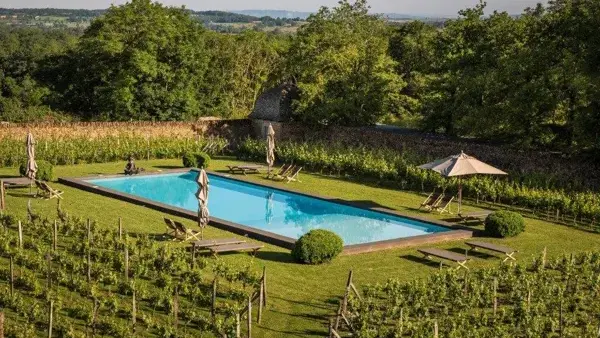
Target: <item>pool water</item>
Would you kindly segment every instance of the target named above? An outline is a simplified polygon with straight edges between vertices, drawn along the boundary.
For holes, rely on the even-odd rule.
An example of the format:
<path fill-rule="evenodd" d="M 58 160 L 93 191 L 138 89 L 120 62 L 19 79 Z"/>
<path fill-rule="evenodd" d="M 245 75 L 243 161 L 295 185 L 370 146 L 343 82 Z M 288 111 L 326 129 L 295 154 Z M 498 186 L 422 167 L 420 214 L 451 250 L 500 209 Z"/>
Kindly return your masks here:
<path fill-rule="evenodd" d="M 289 237 L 296 239 L 313 229 L 328 229 L 340 235 L 345 245 L 358 244 L 448 231 L 449 229 L 431 224 L 315 198 L 256 185 L 209 174 L 209 199 L 208 206 L 211 216 L 235 223 Z M 191 171 L 185 173 L 167 174 L 87 180 L 95 185 L 196 212 L 198 208 L 198 202 L 195 196 L 198 187 L 196 182 L 197 172 Z"/>

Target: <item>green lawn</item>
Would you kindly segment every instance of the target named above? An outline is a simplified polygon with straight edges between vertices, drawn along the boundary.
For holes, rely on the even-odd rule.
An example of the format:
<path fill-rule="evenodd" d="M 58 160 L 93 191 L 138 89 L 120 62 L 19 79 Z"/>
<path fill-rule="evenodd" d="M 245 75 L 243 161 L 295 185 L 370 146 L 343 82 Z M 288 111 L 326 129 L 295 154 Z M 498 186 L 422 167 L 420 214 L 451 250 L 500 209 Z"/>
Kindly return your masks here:
<path fill-rule="evenodd" d="M 354 270 L 355 284 L 359 287 L 364 284 L 382 282 L 392 277 L 406 280 L 425 277 L 437 271 L 439 265 L 423 261 L 414 248 L 393 250 L 339 257 L 329 264 L 318 266 L 299 265 L 291 261 L 289 251 L 271 245 L 267 245 L 254 259 L 245 254 L 223 255 L 224 259 L 235 264 L 252 264 L 257 271 L 265 265 L 268 272 L 269 304 L 262 325 L 254 328 L 255 335 L 260 337 L 309 336 L 317 337 L 326 335 L 327 318 L 335 313 L 338 297 L 343 294 L 345 281 L 349 269 Z M 268 181 L 261 175 L 239 176 L 247 180 L 289 187 L 299 190 L 351 201 L 359 201 L 396 210 L 402 213 L 437 218 L 443 217 L 423 213 L 415 209 L 423 199 L 423 195 L 356 183 L 315 174 L 301 173 L 302 183 L 285 184 Z M 162 213 L 150 209 L 53 183 L 55 187 L 65 191 L 63 208 L 76 216 L 96 219 L 101 226 L 116 227 L 118 217 L 122 217 L 126 229 L 131 232 L 164 232 Z M 538 220 L 526 219 L 526 232 L 515 238 L 502 240 L 486 239 L 519 249 L 517 256 L 522 261 L 540 253 L 547 246 L 549 255 L 589 250 L 600 245 L 600 235 Z M 95 174 L 108 174 L 120 172 L 125 165 L 117 163 L 55 167 L 55 177 L 76 177 Z M 28 199 L 25 195 L 28 189 L 8 190 L 7 203 L 8 210 L 24 216 Z M 150 170 L 168 169 L 181 166 L 180 160 L 156 160 L 152 161 L 139 161 L 138 165 Z M 35 212 L 55 213 L 56 203 L 37 199 L 31 202 Z M 475 268 L 499 264 L 500 260 L 491 256 L 479 255 L 469 266 Z M 213 159 L 211 170 L 219 170 L 236 161 L 227 159 Z M 442 243 L 439 247 L 461 251 L 467 247 L 461 241 Z M 218 229 L 210 228 L 204 232 L 207 238 L 232 235 Z M 17 168 L 0 168 L 0 176 L 17 176 Z M 186 220 L 187 224 L 193 227 L 194 222 Z M 464 207 L 468 210 L 477 210 L 472 207 Z"/>

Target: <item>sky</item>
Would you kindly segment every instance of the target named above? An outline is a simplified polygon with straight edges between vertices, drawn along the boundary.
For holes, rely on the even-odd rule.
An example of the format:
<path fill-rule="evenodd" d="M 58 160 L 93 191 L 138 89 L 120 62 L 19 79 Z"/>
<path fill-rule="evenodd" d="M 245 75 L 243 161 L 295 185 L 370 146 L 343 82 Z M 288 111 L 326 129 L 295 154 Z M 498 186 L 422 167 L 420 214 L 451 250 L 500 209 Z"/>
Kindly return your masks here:
<path fill-rule="evenodd" d="M 321 6 L 335 6 L 339 0 L 224 0 L 214 1 L 182 0 L 163 0 L 159 2 L 169 5 L 184 6 L 194 10 L 232 10 L 255 9 L 275 9 L 314 12 Z M 460 9 L 474 6 L 479 0 L 369 0 L 373 12 L 380 13 L 394 13 L 416 15 L 454 16 Z M 61 8 L 74 8 L 97 9 L 107 8 L 111 4 L 122 4 L 127 0 L 0 0 L 0 7 L 9 8 L 44 8 L 48 7 Z M 534 6 L 540 0 L 487 0 L 488 10 L 506 11 L 512 14 L 521 13 L 525 8 Z"/>

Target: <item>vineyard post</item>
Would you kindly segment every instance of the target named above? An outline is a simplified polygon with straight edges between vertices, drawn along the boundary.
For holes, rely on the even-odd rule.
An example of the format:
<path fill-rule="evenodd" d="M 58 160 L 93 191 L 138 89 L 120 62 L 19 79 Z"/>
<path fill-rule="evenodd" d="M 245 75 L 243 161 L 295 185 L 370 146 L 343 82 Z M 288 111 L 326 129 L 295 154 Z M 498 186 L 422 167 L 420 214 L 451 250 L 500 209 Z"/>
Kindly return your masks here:
<path fill-rule="evenodd" d="M 20 220 L 18 222 L 18 237 L 19 243 L 18 241 L 19 247 L 19 249 L 22 249 L 23 247 L 23 233 L 22 224 Z"/>
<path fill-rule="evenodd" d="M 122 239 L 122 219 L 123 218 L 119 217 L 118 222 L 118 231 L 119 241 L 123 240 Z"/>
<path fill-rule="evenodd" d="M 5 207 L 5 196 L 4 181 L 2 180 L 0 180 L 0 213 Z"/>
<path fill-rule="evenodd" d="M 237 313 L 236 314 L 236 327 L 235 336 L 236 338 L 240 338 L 241 336 L 241 329 L 240 320 L 240 316 L 239 312 Z"/>
<path fill-rule="evenodd" d="M 252 316 L 252 293 L 250 293 L 248 297 L 248 305 L 247 320 L 247 324 L 248 338 L 251 338 L 251 334 Z"/>
<path fill-rule="evenodd" d="M 53 309 L 54 301 L 52 300 L 50 300 L 49 307 L 49 313 L 48 332 L 48 338 L 52 338 L 52 334 L 53 318 Z"/>
<path fill-rule="evenodd" d="M 542 255 L 542 268 L 545 268 L 546 262 L 547 251 L 547 247 L 544 247 Z"/>
<path fill-rule="evenodd" d="M 267 301 L 267 280 L 266 267 L 267 266 L 263 267 L 263 274 L 262 278 L 263 290 L 263 304 L 266 309 Z"/>
<path fill-rule="evenodd" d="M 347 310 L 347 302 L 352 282 L 353 272 L 354 271 L 350 270 L 349 273 L 347 282 L 346 287 L 344 298 L 343 300 L 342 313 L 345 313 Z"/>
<path fill-rule="evenodd" d="M 149 162 L 150 158 L 150 143 L 149 134 L 147 137 L 147 159 Z"/>
<path fill-rule="evenodd" d="M 96 326 L 97 314 L 99 307 L 99 303 L 97 298 L 94 298 L 93 308 L 92 321 L 91 325 L 92 327 L 92 336 L 95 336 L 96 334 Z"/>
<path fill-rule="evenodd" d="M 14 299 L 14 260 L 12 254 L 10 257 L 10 291 L 11 299 Z"/>
<path fill-rule="evenodd" d="M 261 322 L 262 316 L 262 311 L 264 300 L 264 287 L 262 281 L 261 282 L 259 292 L 259 301 L 258 314 L 257 321 L 260 325 Z"/>
<path fill-rule="evenodd" d="M 174 327 L 176 331 L 178 327 L 178 321 L 179 321 L 178 317 L 179 305 L 179 299 L 178 288 L 176 285 L 175 290 L 175 292 L 173 301 L 173 305 L 174 323 Z"/>
<path fill-rule="evenodd" d="M 216 304 L 217 286 L 217 278 L 215 277 L 213 281 L 211 304 L 211 316 L 213 319 L 214 321 Z"/>
<path fill-rule="evenodd" d="M 125 243 L 124 250 L 124 277 L 126 282 L 128 282 L 129 278 L 129 256 L 128 247 L 127 243 Z"/>
<path fill-rule="evenodd" d="M 51 274 L 52 272 L 52 258 L 50 253 L 49 252 L 46 254 L 47 266 L 47 287 L 49 290 L 52 286 Z"/>
<path fill-rule="evenodd" d="M 403 308 L 401 308 L 400 311 L 400 333 L 402 336 L 403 332 L 404 319 L 403 312 Z"/>
<path fill-rule="evenodd" d="M 134 285 L 132 293 L 132 330 L 135 335 L 136 327 L 136 293 L 135 282 Z"/>
<path fill-rule="evenodd" d="M 438 338 L 439 337 L 438 332 L 438 322 L 436 319 L 434 322 L 434 338 Z"/>
<path fill-rule="evenodd" d="M 194 242 L 192 243 L 191 260 L 191 269 L 194 269 L 195 265 L 196 255 L 196 243 Z"/>
<path fill-rule="evenodd" d="M 92 241 L 91 236 L 91 223 L 90 219 L 87 219 L 87 240 L 88 246 L 92 247 L 91 246 Z"/>
<path fill-rule="evenodd" d="M 0 338 L 4 338 L 4 312 L 0 311 Z"/>
<path fill-rule="evenodd" d="M 561 338 L 563 337 L 563 303 L 562 294 L 559 306 L 559 333 Z"/>
<path fill-rule="evenodd" d="M 494 317 L 496 317 L 498 301 L 497 303 L 497 292 L 498 282 L 497 278 L 494 278 L 493 283 L 493 313 Z"/>
<path fill-rule="evenodd" d="M 88 246 L 87 253 L 87 278 L 89 284 L 91 281 L 91 250 Z"/>
<path fill-rule="evenodd" d="M 53 232 L 53 251 L 56 252 L 57 250 L 57 226 L 57 220 L 54 221 Z"/>

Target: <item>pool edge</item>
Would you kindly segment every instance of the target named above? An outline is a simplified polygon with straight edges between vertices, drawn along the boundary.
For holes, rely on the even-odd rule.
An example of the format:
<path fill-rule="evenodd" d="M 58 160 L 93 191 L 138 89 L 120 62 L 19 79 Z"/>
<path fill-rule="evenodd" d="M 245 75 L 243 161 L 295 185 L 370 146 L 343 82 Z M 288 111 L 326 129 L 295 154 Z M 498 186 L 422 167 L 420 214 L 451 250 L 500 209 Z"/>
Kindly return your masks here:
<path fill-rule="evenodd" d="M 467 239 L 473 237 L 473 231 L 447 222 L 428 219 L 412 215 L 408 215 L 389 209 L 373 207 L 367 207 L 359 203 L 318 195 L 309 194 L 291 189 L 259 183 L 233 177 L 227 174 L 206 170 L 209 174 L 228 179 L 267 188 L 286 192 L 335 203 L 378 212 L 394 216 L 401 217 L 449 229 L 448 231 L 415 236 L 406 238 L 401 238 L 344 246 L 343 254 L 348 255 L 392 249 L 403 248 L 426 244 L 438 243 L 448 241 Z M 115 174 L 113 175 L 92 175 L 83 177 L 69 178 L 62 177 L 58 179 L 59 183 L 89 192 L 147 207 L 158 211 L 192 220 L 197 220 L 197 213 L 187 210 L 133 195 L 94 185 L 85 180 L 127 177 L 123 174 Z M 295 244 L 295 239 L 217 218 L 211 216 L 210 225 L 220 229 L 231 232 L 291 250 Z M 165 170 L 158 172 L 146 172 L 135 176 L 146 176 L 175 173 L 182 173 L 199 170 L 195 168 L 182 168 Z"/>

